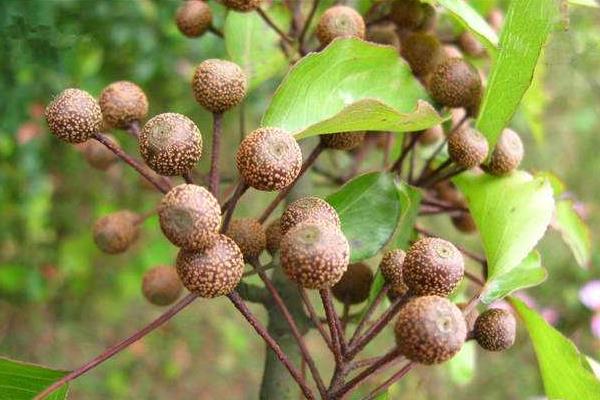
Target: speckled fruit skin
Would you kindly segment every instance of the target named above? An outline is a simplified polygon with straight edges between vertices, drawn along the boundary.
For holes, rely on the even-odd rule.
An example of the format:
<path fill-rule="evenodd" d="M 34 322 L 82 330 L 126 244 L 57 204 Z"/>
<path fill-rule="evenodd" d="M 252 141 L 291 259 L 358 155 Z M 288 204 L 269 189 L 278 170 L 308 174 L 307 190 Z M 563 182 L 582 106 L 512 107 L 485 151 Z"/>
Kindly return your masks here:
<path fill-rule="evenodd" d="M 186 0 L 178 9 L 176 13 L 176 24 L 181 33 L 188 37 L 194 38 L 200 36 L 208 30 L 212 23 L 212 13 L 211 9 L 207 3 L 201 0 Z"/>
<path fill-rule="evenodd" d="M 191 292 L 195 293 L 204 298 L 212 298 L 229 294 L 233 291 L 240 281 L 243 273 L 244 265 L 243 256 L 239 248 L 234 241 L 224 235 L 219 235 L 212 246 L 202 251 L 191 251 L 182 249 L 177 256 L 176 265 L 178 274 L 184 286 Z"/>
<path fill-rule="evenodd" d="M 164 113 L 151 118 L 144 126 L 140 134 L 139 141 L 140 152 L 148 166 L 161 175 L 172 176 L 185 174 L 191 170 L 201 158 L 202 152 L 202 138 L 199 130 L 192 120 L 183 115 L 175 113 Z"/>
<path fill-rule="evenodd" d="M 143 275 L 142 288 L 142 292 L 145 298 L 152 304 L 160 306 L 170 305 L 178 299 L 181 293 L 183 286 L 178 276 L 176 269 L 170 266 L 158 266 L 149 270 Z"/>
<path fill-rule="evenodd" d="M 237 105 L 244 99 L 247 89 L 247 79 L 243 70 L 235 63 L 229 61 L 217 59 L 208 59 L 199 64 L 192 79 L 192 86 L 195 98 L 200 105 L 209 111 L 216 113 L 222 113 Z"/>
<path fill-rule="evenodd" d="M 102 217 L 96 221 L 93 227 L 93 237 L 94 241 L 100 250 L 109 254 L 116 254 L 124 252 L 139 236 L 139 230 L 138 223 L 140 219 L 139 215 L 129 210 L 122 210 Z"/>
<path fill-rule="evenodd" d="M 509 312 L 503 309 L 491 308 L 482 313 L 475 322 L 473 335 L 476 340 L 481 347 L 489 351 L 503 351 L 511 347 L 514 343 L 516 335 L 516 321 L 513 315 Z"/>
<path fill-rule="evenodd" d="M 366 28 L 365 23 L 361 15 L 351 7 L 339 5 L 330 8 L 325 11 L 319 20 L 316 30 L 316 35 L 322 46 L 325 46 L 335 39 L 345 37 L 356 37 L 364 40 Z"/>
<path fill-rule="evenodd" d="M 102 115 L 100 107 L 94 98 L 88 93 L 82 90 L 70 88 L 63 91 L 48 105 L 45 111 L 45 117 L 51 132 L 60 139 L 69 143 L 82 143 L 89 139 L 91 136 L 99 131 L 102 124 Z"/>
<path fill-rule="evenodd" d="M 400 29 L 415 29 L 422 25 L 424 17 L 424 10 L 419 0 L 395 0 L 392 4 L 390 14 L 391 20 L 395 22 Z"/>
<path fill-rule="evenodd" d="M 383 256 L 379 265 L 380 270 L 386 282 L 393 286 L 399 286 L 399 289 L 403 287 L 407 289 L 403 281 L 403 265 L 406 254 L 402 249 L 394 249 L 386 252 Z"/>
<path fill-rule="evenodd" d="M 248 12 L 254 10 L 258 8 L 262 0 L 222 0 L 222 2 L 226 7 L 239 12 Z"/>
<path fill-rule="evenodd" d="M 433 295 L 446 296 L 453 292 L 461 281 L 464 275 L 464 260 L 462 255 L 458 249 L 448 241 L 437 238 L 430 237 L 421 239 L 412 245 L 406 255 L 403 266 L 403 281 L 413 294 L 421 296 L 428 295 Z"/>
<path fill-rule="evenodd" d="M 99 101 L 100 106 L 104 120 L 109 126 L 120 128 L 126 128 L 134 121 L 139 121 L 146 117 L 148 110 L 148 101 L 146 96 L 142 89 L 134 83 L 127 81 L 117 81 L 104 88 L 100 96 Z"/>
<path fill-rule="evenodd" d="M 514 131 L 510 129 L 504 129 L 499 138 L 495 148 L 492 153 L 489 165 L 489 172 L 494 175 L 504 175 L 509 173 L 516 169 L 520 164 L 524 155 L 524 148 L 520 136 Z"/>
<path fill-rule="evenodd" d="M 462 213 L 459 215 L 453 216 L 451 219 L 453 226 L 458 230 L 466 234 L 473 233 L 477 231 L 477 227 L 475 222 L 473 218 L 470 213 Z"/>
<path fill-rule="evenodd" d="M 269 224 L 266 229 L 266 247 L 269 253 L 272 255 L 276 254 L 279 250 L 282 237 L 282 233 L 281 228 L 280 219 L 276 219 Z"/>
<path fill-rule="evenodd" d="M 429 84 L 430 92 L 434 99 L 445 106 L 452 107 L 464 107 L 468 108 L 478 105 L 481 97 L 482 87 L 480 76 L 477 70 L 466 61 L 460 58 L 449 58 L 437 65 L 433 72 Z"/>
<path fill-rule="evenodd" d="M 443 58 L 443 50 L 439 41 L 434 35 L 420 32 L 415 32 L 406 38 L 402 43 L 402 56 L 407 61 L 415 75 L 420 76 L 424 76 L 433 72 Z"/>
<path fill-rule="evenodd" d="M 162 199 L 157 208 L 160 226 L 165 236 L 176 246 L 191 250 L 201 250 L 212 245 L 216 239 L 221 222 L 221 209 L 217 200 L 208 190 L 203 187 L 191 184 L 181 184 L 171 189 Z"/>
<path fill-rule="evenodd" d="M 404 305 L 399 313 L 395 328 L 396 341 L 399 349 L 404 356 L 412 361 L 428 365 L 441 363 L 450 359 L 461 349 L 465 341 L 467 333 L 466 323 L 459 308 L 447 299 L 437 296 L 415 297 Z"/>
<path fill-rule="evenodd" d="M 292 228 L 302 222 L 309 221 L 315 221 L 325 223 L 329 223 L 339 228 L 341 227 L 340 220 L 336 210 L 324 200 L 313 196 L 308 196 L 296 200 L 288 205 L 281 218 L 280 223 L 282 235 L 284 235 Z"/>
<path fill-rule="evenodd" d="M 363 132 L 354 132 L 352 133 L 337 133 L 333 134 L 321 135 L 321 141 L 326 148 L 338 150 L 349 150 L 353 149 L 357 147 L 364 141 L 365 133 Z"/>
<path fill-rule="evenodd" d="M 474 168 L 484 162 L 487 157 L 489 149 L 487 139 L 479 132 L 475 129 L 469 127 L 461 129 L 452 134 L 448 139 L 448 150 L 450 157 L 454 163 L 461 167 L 468 169 Z"/>
<path fill-rule="evenodd" d="M 356 263 L 349 265 L 347 270 L 342 277 L 331 289 L 334 297 L 339 301 L 344 304 L 352 305 L 362 303 L 368 298 L 371 285 L 373 281 L 373 274 L 370 268 L 365 263 Z"/>
<path fill-rule="evenodd" d="M 348 267 L 350 250 L 348 241 L 339 228 L 331 224 L 307 221 L 297 225 L 286 233 L 283 237 L 280 251 L 282 268 L 290 279 L 305 288 L 310 289 L 321 289 L 330 288 L 338 282 Z"/>
<path fill-rule="evenodd" d="M 294 137 L 281 129 L 264 127 L 255 130 L 245 137 L 241 143 L 236 154 L 236 162 L 238 170 L 245 183 L 258 190 L 265 191 L 274 191 L 283 189 L 295 181 L 300 171 L 302 164 L 302 155 L 301 150 Z"/>
<path fill-rule="evenodd" d="M 267 238 L 265 230 L 259 221 L 254 218 L 233 219 L 227 230 L 226 235 L 232 239 L 238 246 L 242 252 L 245 260 L 252 260 L 259 256 L 266 247 Z"/>
<path fill-rule="evenodd" d="M 106 170 L 118 160 L 117 156 L 103 144 L 95 140 L 90 140 L 81 144 L 82 148 L 82 153 L 89 165 L 98 170 Z M 105 137 L 111 141 L 117 146 L 120 144 L 114 136 L 106 134 Z"/>

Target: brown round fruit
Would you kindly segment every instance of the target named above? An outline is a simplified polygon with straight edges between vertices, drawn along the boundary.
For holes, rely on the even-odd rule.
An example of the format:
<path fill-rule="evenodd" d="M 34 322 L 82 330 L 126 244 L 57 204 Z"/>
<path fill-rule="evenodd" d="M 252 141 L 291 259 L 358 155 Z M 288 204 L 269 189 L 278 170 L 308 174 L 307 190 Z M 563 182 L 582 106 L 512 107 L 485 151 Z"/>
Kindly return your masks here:
<path fill-rule="evenodd" d="M 244 268 L 243 254 L 233 240 L 224 235 L 218 235 L 212 246 L 202 251 L 192 251 L 181 249 L 177 257 L 176 266 L 178 274 L 184 286 L 191 292 L 195 293 L 204 298 L 212 298 L 229 294 L 233 291 L 241 280 Z"/>
<path fill-rule="evenodd" d="M 259 221 L 253 218 L 232 219 L 227 230 L 226 235 L 232 239 L 239 247 L 243 255 L 245 260 L 249 260 L 256 259 L 266 247 L 266 243 L 267 239 L 265 230 Z"/>
<path fill-rule="evenodd" d="M 177 273 L 176 269 L 170 266 L 157 266 L 146 272 L 143 277 L 142 286 L 142 292 L 145 298 L 152 304 L 160 306 L 165 306 L 174 303 L 179 297 L 183 287 Z"/>
<path fill-rule="evenodd" d="M 175 113 L 164 113 L 151 118 L 144 126 L 140 134 L 139 141 L 140 152 L 148 166 L 161 175 L 173 176 L 180 175 L 190 172 L 202 156 L 202 138 L 199 130 L 192 120 L 183 115 Z"/>
<path fill-rule="evenodd" d="M 480 103 L 482 89 L 482 85 L 480 76 L 477 70 L 466 61 L 460 58 L 449 58 L 437 65 L 431 77 L 429 84 L 430 92 L 434 99 L 443 105 L 450 107 L 472 107 Z"/>
<path fill-rule="evenodd" d="M 247 80 L 246 75 L 242 69 L 236 64 L 229 61 L 217 59 L 208 59 L 199 64 L 193 77 L 192 86 L 195 97 L 198 103 L 207 110 L 214 113 L 222 113 L 239 104 L 245 98 L 247 87 Z"/>
<path fill-rule="evenodd" d="M 511 129 L 504 129 L 499 138 L 495 148 L 492 153 L 489 165 L 489 172 L 494 175 L 504 175 L 509 173 L 516 169 L 520 164 L 524 155 L 524 148 L 520 137 L 516 132 Z"/>
<path fill-rule="evenodd" d="M 141 120 L 146 117 L 148 110 L 148 101 L 146 96 L 142 89 L 134 83 L 127 81 L 117 81 L 104 88 L 99 98 L 99 102 L 104 120 L 110 126 L 120 128 L 127 128 L 132 122 Z"/>
<path fill-rule="evenodd" d="M 171 189 L 163 198 L 157 208 L 160 226 L 166 237 L 176 246 L 191 250 L 201 250 L 212 245 L 216 239 L 221 222 L 221 209 L 217 200 L 210 192 L 203 187 L 191 184 L 181 184 Z"/>
<path fill-rule="evenodd" d="M 222 3 L 228 8 L 240 12 L 247 12 L 252 11 L 258 8 L 262 0 L 222 0 Z"/>
<path fill-rule="evenodd" d="M 347 270 L 342 277 L 332 288 L 332 294 L 337 300 L 344 304 L 350 305 L 362 303 L 368 298 L 372 282 L 373 282 L 373 274 L 368 266 L 362 262 L 349 265 Z"/>
<path fill-rule="evenodd" d="M 273 255 L 279 251 L 282 237 L 280 219 L 276 219 L 270 223 L 267 227 L 266 232 L 266 246 L 269 253 Z"/>
<path fill-rule="evenodd" d="M 332 224 L 340 229 L 341 226 L 339 217 L 335 209 L 327 202 L 317 197 L 311 196 L 298 199 L 288 205 L 281 218 L 280 225 L 283 236 L 292 228 L 302 222 L 309 221 L 314 221 Z"/>
<path fill-rule="evenodd" d="M 480 132 L 473 128 L 468 127 L 459 130 L 450 135 L 448 139 L 448 149 L 449 155 L 452 161 L 459 166 L 466 169 L 471 169 L 483 163 L 487 157 L 489 149 L 487 139 Z"/>
<path fill-rule="evenodd" d="M 420 144 L 424 146 L 428 146 L 438 142 L 444 138 L 444 131 L 442 125 L 437 125 L 424 131 L 420 134 L 418 139 Z"/>
<path fill-rule="evenodd" d="M 414 298 L 401 308 L 395 327 L 396 342 L 401 353 L 410 360 L 419 363 L 428 365 L 441 363 L 448 360 L 460 351 L 466 339 L 467 330 L 464 318 L 459 308 L 447 299 L 437 296 L 426 296 Z"/>
<path fill-rule="evenodd" d="M 208 4 L 202 0 L 186 0 L 178 9 L 176 15 L 176 24 L 181 33 L 188 37 L 199 37 L 209 29 L 212 23 L 212 11 Z"/>
<path fill-rule="evenodd" d="M 433 35 L 428 33 L 416 32 L 407 37 L 402 43 L 402 56 L 408 63 L 416 76 L 424 76 L 433 72 L 441 61 L 443 57 L 443 49 L 438 39 Z"/>
<path fill-rule="evenodd" d="M 349 150 L 353 149 L 357 147 L 364 141 L 365 133 L 363 132 L 350 132 L 346 133 L 340 133 L 321 135 L 321 141 L 326 148 L 340 150 Z"/>
<path fill-rule="evenodd" d="M 106 170 L 118 160 L 117 156 L 103 144 L 95 140 L 90 140 L 82 144 L 82 153 L 89 165 L 98 170 Z M 104 136 L 118 147 L 119 145 L 115 137 L 111 135 L 105 134 Z"/>
<path fill-rule="evenodd" d="M 392 4 L 390 13 L 390 17 L 393 22 L 395 22 L 400 29 L 406 29 L 411 30 L 416 29 L 423 24 L 424 18 L 424 10 L 419 0 L 395 0 Z"/>
<path fill-rule="evenodd" d="M 99 131 L 102 124 L 102 115 L 100 107 L 94 98 L 88 93 L 82 90 L 70 88 L 63 91 L 48 105 L 45 111 L 45 117 L 51 132 L 60 139 L 69 143 L 82 143 L 89 139 L 91 136 Z"/>
<path fill-rule="evenodd" d="M 483 348 L 490 351 L 503 351 L 511 347 L 514 343 L 516 335 L 516 321 L 513 315 L 508 311 L 501 309 L 491 308 L 482 313 L 475 322 L 474 331 L 474 336 L 479 345 Z"/>
<path fill-rule="evenodd" d="M 316 28 L 316 35 L 322 46 L 326 46 L 332 41 L 337 38 L 350 37 L 356 37 L 364 40 L 366 27 L 362 16 L 356 11 L 350 7 L 338 5 L 326 10 L 321 17 Z"/>
<path fill-rule="evenodd" d="M 402 274 L 403 265 L 406 254 L 402 249 L 394 249 L 386 252 L 383 256 L 379 265 L 380 270 L 386 282 L 399 289 L 406 288 L 403 281 Z"/>
<path fill-rule="evenodd" d="M 463 278 L 464 272 L 464 260 L 462 255 L 458 249 L 451 243 L 445 240 L 431 237 L 427 237 L 419 240 L 411 246 L 406 255 L 403 265 L 403 278 L 404 282 L 411 292 L 413 294 L 421 296 L 428 295 L 433 295 L 446 296 L 453 292 Z"/>
<path fill-rule="evenodd" d="M 323 289 L 331 287 L 339 281 L 348 267 L 350 250 L 348 241 L 339 228 L 334 225 L 326 223 L 308 221 L 297 225 L 286 233 L 283 237 L 280 250 L 282 267 L 290 279 L 305 288 L 312 289 Z"/>
<path fill-rule="evenodd" d="M 300 171 L 302 164 L 302 155 L 300 147 L 293 136 L 278 128 L 263 127 L 251 132 L 241 143 L 236 154 L 236 162 L 238 170 L 245 183 L 258 190 L 267 191 L 281 190 L 294 182 Z"/>
<path fill-rule="evenodd" d="M 474 57 L 480 57 L 485 54 L 485 50 L 483 46 L 477 39 L 473 34 L 468 31 L 464 31 L 458 38 L 458 43 L 463 51 L 468 55 Z"/>
<path fill-rule="evenodd" d="M 392 46 L 399 52 L 401 48 L 400 40 L 396 32 L 395 28 L 393 24 L 385 24 L 383 25 L 376 25 L 369 27 L 366 36 L 367 40 L 374 43 Z"/>
<path fill-rule="evenodd" d="M 461 232 L 468 234 L 473 233 L 477 230 L 476 224 L 473 218 L 469 212 L 463 212 L 462 214 L 456 215 L 451 218 L 452 223 L 455 228 Z"/>
<path fill-rule="evenodd" d="M 133 212 L 126 210 L 115 212 L 102 217 L 96 221 L 93 227 L 93 237 L 94 241 L 100 250 L 109 254 L 116 254 L 121 253 L 128 249 L 131 245 L 139 237 L 139 228 L 140 216 Z"/>

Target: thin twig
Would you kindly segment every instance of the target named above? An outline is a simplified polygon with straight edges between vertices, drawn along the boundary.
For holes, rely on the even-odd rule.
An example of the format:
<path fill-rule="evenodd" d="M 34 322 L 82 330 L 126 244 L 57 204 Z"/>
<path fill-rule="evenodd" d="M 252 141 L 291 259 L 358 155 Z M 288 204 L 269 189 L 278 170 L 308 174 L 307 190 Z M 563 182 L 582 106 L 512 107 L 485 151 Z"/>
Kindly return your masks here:
<path fill-rule="evenodd" d="M 387 389 L 393 384 L 399 380 L 407 374 L 410 370 L 417 365 L 413 362 L 409 362 L 398 371 L 371 392 L 364 400 L 372 400 L 376 398 L 380 394 Z"/>
<path fill-rule="evenodd" d="M 184 180 L 187 184 L 194 184 L 194 181 L 191 173 L 190 172 L 186 172 L 186 173 L 182 175 L 182 176 Z"/>
<path fill-rule="evenodd" d="M 115 143 L 109 139 L 104 135 L 100 133 L 95 133 L 92 137 L 96 140 L 104 145 L 116 155 L 121 159 L 132 167 L 141 175 L 156 187 L 160 192 L 165 193 L 170 190 L 170 187 L 166 186 L 166 182 L 158 180 L 152 175 L 148 171 L 142 164 L 130 156 L 119 147 Z"/>
<path fill-rule="evenodd" d="M 368 308 L 365 312 L 358 324 L 356 329 L 355 329 L 354 333 L 349 342 L 349 347 L 353 346 L 356 341 L 359 337 L 362 330 L 366 324 L 370 319 L 372 315 L 379 305 L 389 290 L 391 286 L 388 284 L 384 284 L 380 291 Z"/>
<path fill-rule="evenodd" d="M 413 133 L 407 145 L 403 147 L 402 151 L 399 157 L 389 170 L 391 171 L 395 171 L 400 175 L 402 171 L 402 165 L 406 157 L 414 148 L 418 140 L 419 134 Z M 411 133 L 405 133 L 405 135 L 409 135 Z"/>
<path fill-rule="evenodd" d="M 254 275 L 258 273 L 259 272 L 264 272 L 272 269 L 276 267 L 278 265 L 274 263 L 271 263 L 266 265 L 255 268 L 249 271 L 243 273 L 242 277 L 245 277 Z"/>
<path fill-rule="evenodd" d="M 446 160 L 437 167 L 432 171 L 430 173 L 426 173 L 422 178 L 417 181 L 417 185 L 423 184 L 422 185 L 426 186 L 428 182 L 429 181 L 437 177 L 441 172 L 452 164 L 452 160 L 449 158 Z"/>
<path fill-rule="evenodd" d="M 208 30 L 216 36 L 222 39 L 224 38 L 224 36 L 223 32 L 213 25 L 211 25 Z"/>
<path fill-rule="evenodd" d="M 134 137 L 134 138 L 139 139 L 141 128 L 140 121 L 136 120 L 129 122 L 129 124 L 125 130 Z"/>
<path fill-rule="evenodd" d="M 329 349 L 333 352 L 334 348 L 331 339 L 321 324 L 314 308 L 312 304 L 309 299 L 305 289 L 301 287 L 298 287 L 299 292 L 306 308 L 310 318 L 314 326 L 316 327 Z"/>
<path fill-rule="evenodd" d="M 248 308 L 243 300 L 237 292 L 235 290 L 227 296 L 234 305 L 240 312 L 253 328 L 263 339 L 269 347 L 290 373 L 296 382 L 297 382 L 307 399 L 314 400 L 315 397 L 303 378 L 301 372 L 295 367 L 281 348 L 269 333 Z"/>
<path fill-rule="evenodd" d="M 440 182 L 453 178 L 453 177 L 462 173 L 466 171 L 467 169 L 463 167 L 457 167 L 443 175 L 423 185 L 423 187 L 430 187 Z"/>
<path fill-rule="evenodd" d="M 225 203 L 222 210 L 226 210 L 226 214 L 221 227 L 221 233 L 226 232 L 232 217 L 238 201 L 248 188 L 248 186 L 244 182 L 240 181 L 230 199 Z"/>
<path fill-rule="evenodd" d="M 337 315 L 335 312 L 331 298 L 330 289 L 323 289 L 318 291 L 319 292 L 323 305 L 328 323 L 334 351 L 333 351 L 337 368 L 344 364 L 344 356 L 342 351 L 341 338 L 341 332 L 338 331 L 338 327 L 335 321 Z"/>
<path fill-rule="evenodd" d="M 260 216 L 259 221 L 260 223 L 264 223 L 279 204 L 287 195 L 300 178 L 309 168 L 316 160 L 323 150 L 323 146 L 319 143 L 312 151 L 302 165 L 301 169 L 298 175 L 294 181 L 289 185 L 285 188 L 280 191 L 277 196 L 267 207 Z"/>
<path fill-rule="evenodd" d="M 79 377 L 120 352 L 135 342 L 139 340 L 165 323 L 195 300 L 199 295 L 190 293 L 176 304 L 149 324 L 129 337 L 108 348 L 101 354 L 80 367 L 59 379 L 36 396 L 33 400 L 40 400 L 45 398 L 66 383 Z"/>
<path fill-rule="evenodd" d="M 315 14 L 319 4 L 320 0 L 313 0 L 313 3 L 298 39 L 300 51 L 303 56 L 307 53 L 304 44 L 305 38 L 313 18 Z"/>
<path fill-rule="evenodd" d="M 289 44 L 292 45 L 294 44 L 294 40 L 290 38 L 287 34 L 280 29 L 262 8 L 258 7 L 256 10 L 257 12 L 263 19 L 281 38 L 282 39 Z"/>
<path fill-rule="evenodd" d="M 219 164 L 220 146 L 222 130 L 223 114 L 221 113 L 213 113 L 213 131 L 212 140 L 211 165 L 209 175 L 209 190 L 217 199 L 219 196 Z"/>

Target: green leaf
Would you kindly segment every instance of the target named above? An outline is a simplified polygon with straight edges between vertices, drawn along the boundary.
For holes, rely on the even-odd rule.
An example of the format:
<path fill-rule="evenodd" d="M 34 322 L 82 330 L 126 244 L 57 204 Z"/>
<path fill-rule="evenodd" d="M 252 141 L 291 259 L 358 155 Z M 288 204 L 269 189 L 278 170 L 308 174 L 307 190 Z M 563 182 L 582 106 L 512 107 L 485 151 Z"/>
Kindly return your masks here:
<path fill-rule="evenodd" d="M 546 394 L 549 399 L 574 400 L 591 400 L 600 398 L 600 382 L 593 374 L 585 356 L 581 354 L 573 343 L 550 325 L 538 314 L 516 298 L 510 298 L 511 303 L 523 321 L 530 335 L 537 358 Z"/>
<path fill-rule="evenodd" d="M 568 3 L 572 5 L 581 6 L 585 6 L 595 8 L 599 8 L 600 6 L 595 0 L 568 0 Z"/>
<path fill-rule="evenodd" d="M 407 249 L 410 240 L 414 232 L 414 228 L 418 215 L 422 196 L 420 191 L 414 187 L 401 183 L 397 183 L 397 188 L 400 194 L 400 200 L 402 207 L 402 214 L 395 232 L 393 242 L 393 248 Z"/>
<path fill-rule="evenodd" d="M 326 200 L 335 208 L 339 215 L 341 222 L 342 230 L 350 243 L 351 251 L 351 262 L 356 262 L 371 257 L 387 244 L 394 232 L 401 214 L 402 206 L 392 173 L 369 173 L 358 177 L 348 182 L 340 188 L 340 190 L 328 196 Z"/>
<path fill-rule="evenodd" d="M 544 139 L 544 110 L 546 109 L 547 97 L 544 88 L 544 80 L 546 72 L 545 63 L 538 63 L 536 68 L 529 88 L 523 97 L 522 108 L 523 114 L 536 142 L 539 144 L 543 143 Z"/>
<path fill-rule="evenodd" d="M 516 267 L 509 272 L 499 276 L 486 284 L 481 296 L 481 301 L 486 304 L 489 304 L 508 295 L 517 290 L 538 285 L 542 283 L 547 277 L 547 271 L 541 265 L 541 256 L 537 251 L 533 251 Z"/>
<path fill-rule="evenodd" d="M 464 0 L 426 0 L 426 2 L 436 5 L 435 3 L 439 4 L 446 8 L 463 26 L 476 36 L 479 40 L 486 48 L 491 56 L 494 57 L 496 53 L 499 40 L 497 34 L 481 15 Z"/>
<path fill-rule="evenodd" d="M 591 260 L 591 237 L 589 229 L 585 223 L 573 208 L 574 204 L 572 200 L 559 200 L 556 207 L 555 218 L 553 226 L 559 231 L 564 241 L 568 246 L 573 254 L 578 264 L 582 267 L 588 267 Z"/>
<path fill-rule="evenodd" d="M 448 370 L 451 380 L 458 385 L 465 385 L 472 381 L 475 375 L 476 359 L 476 349 L 474 341 L 470 341 L 465 343 L 460 351 L 451 359 L 445 365 Z"/>
<path fill-rule="evenodd" d="M 320 134 L 362 130 L 399 132 L 421 130 L 437 124 L 444 120 L 429 106 L 418 104 L 418 100 L 428 99 L 425 90 L 413 76 L 408 66 L 392 47 L 379 45 L 355 39 L 338 39 L 321 52 L 309 54 L 295 65 L 278 88 L 262 121 L 262 125 L 279 127 L 301 138 Z"/>
<path fill-rule="evenodd" d="M 495 145 L 497 138 L 510 121 L 516 110 L 523 96 L 530 85 L 541 50 L 549 35 L 558 12 L 556 2 L 547 0 L 511 0 L 500 40 L 499 50 L 492 66 L 489 80 L 477 122 L 477 127 L 487 138 L 491 148 Z"/>
<path fill-rule="evenodd" d="M 51 369 L 37 365 L 12 360 L 0 357 L 0 399 L 13 400 L 29 400 L 53 383 L 68 373 L 67 371 L 60 371 Z M 45 399 L 52 400 L 61 400 L 66 399 L 68 391 L 68 384 L 66 384 Z"/>
<path fill-rule="evenodd" d="M 553 191 L 549 182 L 545 177 L 533 177 L 524 171 L 516 171 L 507 176 L 497 177 L 485 174 L 463 174 L 454 179 L 455 184 L 465 196 L 471 213 L 479 230 L 488 263 L 488 274 L 486 288 L 492 288 L 494 293 L 503 292 L 508 293 L 525 283 L 515 278 L 521 275 L 506 276 L 515 270 L 543 236 L 551 220 L 554 209 Z M 531 282 L 532 278 L 530 274 L 526 274 L 525 282 Z"/>
<path fill-rule="evenodd" d="M 287 59 L 280 46 L 280 37 L 264 21 L 257 13 L 246 13 L 228 12 L 224 27 L 225 46 L 231 60 L 241 66 L 249 78 L 249 88 L 253 89 L 266 80 L 271 78 L 287 68 Z M 288 18 L 274 6 L 268 12 L 280 26 L 285 26 L 281 22 Z"/>

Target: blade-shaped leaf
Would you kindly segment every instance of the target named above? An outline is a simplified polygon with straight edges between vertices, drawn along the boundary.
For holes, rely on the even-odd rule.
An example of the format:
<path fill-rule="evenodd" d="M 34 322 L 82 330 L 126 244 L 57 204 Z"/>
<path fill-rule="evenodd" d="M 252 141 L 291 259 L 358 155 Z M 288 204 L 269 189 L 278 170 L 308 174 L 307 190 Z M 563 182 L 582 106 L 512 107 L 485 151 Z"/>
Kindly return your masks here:
<path fill-rule="evenodd" d="M 439 123 L 443 120 L 431 107 L 417 106 L 418 100 L 428 99 L 426 92 L 412 74 L 409 67 L 398 55 L 394 48 L 349 38 L 336 40 L 321 52 L 310 54 L 298 62 L 288 74 L 276 92 L 262 121 L 262 125 L 279 127 L 300 137 L 305 137 L 320 134 L 362 130 L 407 131 L 426 128 Z"/>
<path fill-rule="evenodd" d="M 597 0 L 568 0 L 568 3 L 572 5 L 581 6 L 585 6 L 595 8 L 599 8 L 600 6 L 597 2 Z"/>
<path fill-rule="evenodd" d="M 0 358 L 0 399 L 21 400 L 29 400 L 53 383 L 68 373 L 67 371 L 62 371 L 51 369 L 37 365 L 16 361 L 5 358 Z M 65 384 L 46 399 L 53 400 L 62 400 L 66 398 L 68 391 L 68 384 Z"/>
<path fill-rule="evenodd" d="M 588 267 L 591 259 L 591 238 L 589 229 L 585 223 L 573 208 L 574 204 L 572 200 L 561 200 L 557 202 L 555 220 L 553 225 L 561 234 L 564 241 L 570 248 L 578 264 L 582 267 Z"/>
<path fill-rule="evenodd" d="M 481 296 L 481 301 L 486 304 L 489 304 L 508 295 L 517 290 L 538 285 L 542 283 L 547 278 L 547 271 L 541 265 L 541 256 L 536 250 L 527 256 L 519 265 L 507 273 L 498 276 L 486 284 Z"/>
<path fill-rule="evenodd" d="M 584 355 L 581 354 L 572 342 L 551 326 L 538 314 L 521 301 L 515 298 L 510 298 L 511 303 L 523 321 L 530 335 L 537 358 L 546 394 L 549 399 L 578 400 L 590 400 L 600 398 L 600 381 L 594 375 Z"/>
<path fill-rule="evenodd" d="M 287 64 L 287 59 L 280 46 L 280 37 L 265 22 L 257 13 L 239 13 L 231 11 L 227 15 L 224 26 L 225 46 L 229 57 L 245 71 L 248 77 L 250 90 L 254 88 L 264 81 L 273 77 L 286 68 Z M 282 13 L 274 6 L 268 11 L 279 24 L 289 18 L 286 13 Z"/>
<path fill-rule="evenodd" d="M 343 232 L 349 241 L 351 249 L 351 261 L 356 262 L 371 257 L 387 244 L 394 232 L 401 215 L 402 205 L 399 199 L 399 195 L 392 173 L 370 173 L 358 177 L 350 181 L 340 188 L 340 190 L 328 196 L 326 200 L 335 208 L 339 215 Z"/>
<path fill-rule="evenodd" d="M 486 90 L 477 122 L 477 127 L 487 138 L 491 147 L 494 146 L 501 131 L 507 126 L 515 112 L 523 96 L 530 85 L 541 50 L 548 37 L 558 13 L 557 6 L 558 2 L 546 0 L 513 0 L 510 4 L 500 40 L 499 49 L 491 70 L 488 86 Z"/>
<path fill-rule="evenodd" d="M 494 288 L 494 292 L 510 292 L 516 288 L 508 286 L 504 287 L 497 286 L 503 283 L 507 285 L 516 284 L 514 276 L 501 278 L 515 270 L 543 236 L 551 220 L 554 209 L 553 189 L 545 177 L 533 177 L 524 171 L 516 171 L 507 176 L 497 177 L 485 174 L 464 174 L 454 179 L 455 184 L 465 196 L 471 213 L 479 230 L 488 263 L 488 279 L 486 286 Z"/>
<path fill-rule="evenodd" d="M 486 48 L 491 56 L 495 56 L 499 40 L 497 34 L 479 13 L 475 10 L 464 0 L 425 0 L 428 2 L 434 4 L 439 4 L 446 8 L 460 23 L 477 37 Z"/>

